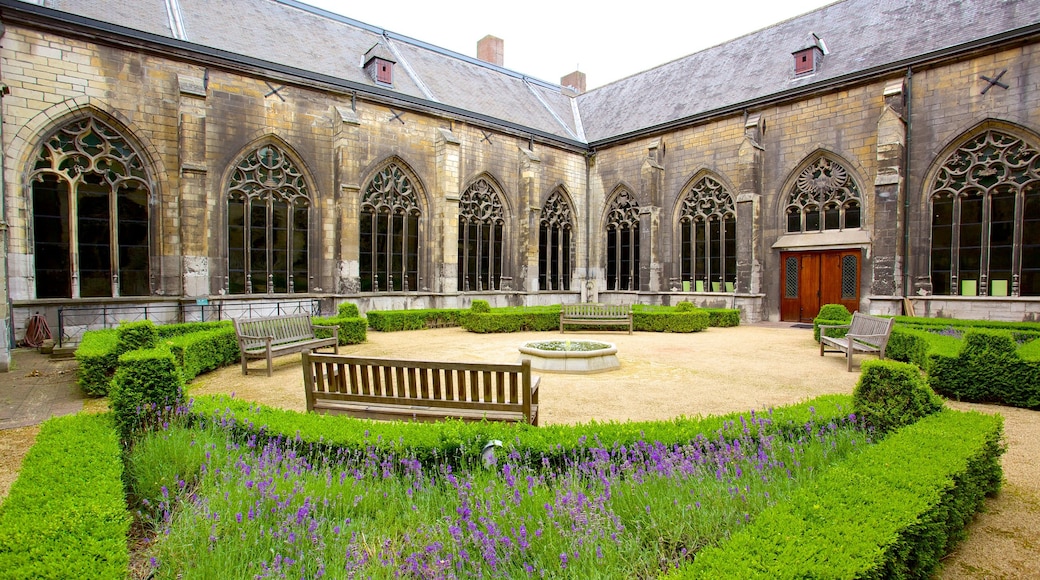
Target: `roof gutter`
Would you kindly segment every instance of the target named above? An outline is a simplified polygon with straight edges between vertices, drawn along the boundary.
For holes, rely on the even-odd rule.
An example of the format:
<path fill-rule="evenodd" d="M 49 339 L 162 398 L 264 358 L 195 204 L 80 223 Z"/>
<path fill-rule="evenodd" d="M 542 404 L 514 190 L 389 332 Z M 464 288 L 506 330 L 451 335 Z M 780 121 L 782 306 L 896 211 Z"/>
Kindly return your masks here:
<path fill-rule="evenodd" d="M 617 145 L 681 128 L 721 116 L 743 113 L 745 109 L 759 109 L 785 101 L 814 95 L 857 83 L 890 73 L 904 74 L 907 69 L 912 67 L 918 70 L 944 62 L 963 58 L 966 53 L 1006 46 L 1040 34 L 1040 23 L 1031 25 L 901 60 L 850 73 L 815 83 L 724 106 L 678 119 L 589 142 L 588 146 L 592 149 Z"/>
<path fill-rule="evenodd" d="M 15 0 L 0 0 L 1 15 L 5 22 L 34 27 L 42 26 L 95 42 L 151 52 L 162 56 L 178 58 L 263 78 L 270 78 L 311 88 L 344 94 L 357 93 L 367 95 L 378 101 L 406 104 L 424 110 L 471 121 L 488 126 L 525 138 L 536 138 L 538 142 L 584 151 L 588 148 L 586 143 L 549 133 L 523 125 L 441 103 L 381 88 L 231 52 L 124 27 Z"/>

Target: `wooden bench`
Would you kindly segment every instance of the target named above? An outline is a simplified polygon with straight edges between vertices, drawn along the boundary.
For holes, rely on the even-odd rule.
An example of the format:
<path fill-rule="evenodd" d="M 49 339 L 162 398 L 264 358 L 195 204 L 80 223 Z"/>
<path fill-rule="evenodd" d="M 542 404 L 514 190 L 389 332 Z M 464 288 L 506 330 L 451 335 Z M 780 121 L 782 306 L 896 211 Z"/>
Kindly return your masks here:
<path fill-rule="evenodd" d="M 441 362 L 371 358 L 304 352 L 302 356 L 307 410 L 350 415 L 356 417 L 376 419 L 403 419 L 417 421 L 434 421 L 446 418 L 455 418 L 470 421 L 488 420 L 538 423 L 538 377 L 532 377 L 530 362 L 500 364 Z"/>
<path fill-rule="evenodd" d="M 338 354 L 338 326 L 314 326 L 309 315 L 288 315 L 272 317 L 245 319 L 234 319 L 234 325 L 241 356 L 242 371 L 243 375 L 248 375 L 247 359 L 267 359 L 267 375 L 272 376 L 273 368 L 272 361 L 273 357 L 308 351 L 319 348 L 332 346 Z M 331 329 L 332 338 L 315 338 L 315 329 Z"/>
<path fill-rule="evenodd" d="M 630 307 L 623 305 L 610 305 L 591 303 L 581 303 L 577 304 L 564 304 L 561 309 L 560 318 L 560 332 L 564 333 L 564 324 L 579 324 L 585 326 L 591 325 L 600 326 L 628 326 L 628 333 L 632 335 L 633 325 L 633 315 Z"/>
<path fill-rule="evenodd" d="M 845 352 L 847 357 L 847 369 L 851 372 L 854 352 L 878 353 L 880 359 L 884 359 L 885 351 L 894 322 L 894 318 L 882 318 L 855 312 L 849 325 L 820 325 L 820 356 L 824 356 L 824 352 Z M 844 337 L 838 338 L 825 336 L 826 329 L 844 328 L 849 330 Z"/>

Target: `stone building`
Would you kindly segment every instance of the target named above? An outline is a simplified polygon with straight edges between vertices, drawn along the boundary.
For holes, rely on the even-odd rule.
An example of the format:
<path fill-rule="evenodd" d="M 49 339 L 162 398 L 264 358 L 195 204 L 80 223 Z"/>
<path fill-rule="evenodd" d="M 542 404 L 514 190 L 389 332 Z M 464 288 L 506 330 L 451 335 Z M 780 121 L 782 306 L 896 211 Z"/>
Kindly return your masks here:
<path fill-rule="evenodd" d="M 474 59 L 290 0 L 91 0 L 0 0 L 3 176 L 3 334 L 0 362 L 37 312 L 68 341 L 86 329 L 126 319 L 188 320 L 304 308 L 329 312 L 346 299 L 366 309 L 466 306 L 478 297 L 499 306 L 583 301 L 665 304 L 688 300 L 704 306 L 740 308 L 744 320 L 810 321 L 822 304 L 839 302 L 856 311 L 1036 321 L 1040 314 L 1040 3 L 1026 0 L 845 0 L 590 91 L 579 71 L 551 84 L 502 68 L 502 40 L 487 36 Z"/>

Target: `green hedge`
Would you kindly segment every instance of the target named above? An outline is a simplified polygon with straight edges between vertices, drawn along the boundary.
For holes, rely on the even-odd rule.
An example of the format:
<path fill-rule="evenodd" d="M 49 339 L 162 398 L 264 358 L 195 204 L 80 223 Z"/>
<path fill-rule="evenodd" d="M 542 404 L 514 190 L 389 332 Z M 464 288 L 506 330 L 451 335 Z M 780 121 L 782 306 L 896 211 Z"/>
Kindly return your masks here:
<path fill-rule="evenodd" d="M 852 318 L 852 314 L 844 305 L 838 304 L 827 304 L 822 306 L 816 318 L 813 319 L 813 333 L 815 342 L 819 342 L 820 338 L 819 325 L 845 325 L 849 324 Z M 848 329 L 830 329 L 827 332 L 827 337 L 838 338 L 844 337 Z"/>
<path fill-rule="evenodd" d="M 1040 409 L 1040 360 L 1024 360 L 1019 353 L 1019 346 L 1012 338 L 1012 334 L 1005 330 L 976 329 L 968 331 L 964 337 L 962 350 L 957 355 L 941 352 L 930 352 L 928 368 L 930 385 L 940 394 L 954 399 L 975 402 L 992 402 L 1033 409 Z M 1027 353 L 1038 347 L 1032 346 Z"/>
<path fill-rule="evenodd" d="M 118 350 L 119 338 L 117 329 L 104 329 L 85 332 L 79 345 L 76 350 L 74 355 L 77 362 L 77 380 L 80 387 L 87 395 L 95 397 L 107 396 L 111 379 L 115 372 L 119 354 Z"/>
<path fill-rule="evenodd" d="M 0 508 L 0 579 L 67 579 L 71 578 L 120 579 L 127 577 L 129 564 L 128 537 L 131 520 L 127 512 L 122 482 L 123 468 L 120 443 L 109 415 L 80 414 L 50 419 L 42 425 L 35 443 L 24 460 L 18 477 Z"/>
<path fill-rule="evenodd" d="M 740 323 L 740 313 L 739 309 L 714 309 L 706 308 L 702 310 L 708 313 L 709 317 L 708 325 L 711 327 L 737 327 Z"/>
<path fill-rule="evenodd" d="M 721 545 L 703 550 L 692 563 L 666 576 L 671 579 L 692 578 L 792 579 L 797 578 L 928 578 L 940 560 L 964 534 L 964 527 L 981 506 L 985 496 L 996 492 L 1001 484 L 1002 417 L 945 410 L 897 431 L 878 444 L 848 458 L 800 489 L 789 499 L 771 507 Z"/>
<path fill-rule="evenodd" d="M 369 327 L 376 331 L 387 332 L 444 327 L 451 327 L 460 326 L 460 316 L 467 311 L 463 309 L 417 309 L 412 310 L 377 311 L 373 310 L 366 313 Z"/>
<path fill-rule="evenodd" d="M 230 320 L 217 320 L 213 321 L 176 323 L 159 325 L 155 326 L 159 339 L 166 339 L 191 333 L 217 330 L 223 328 L 233 328 L 233 322 Z"/>
<path fill-rule="evenodd" d="M 367 340 L 367 335 L 368 321 L 362 317 L 345 317 L 342 316 L 333 318 L 312 318 L 312 324 L 323 326 L 339 326 L 338 339 L 338 345 L 360 344 Z M 315 333 L 317 338 L 328 338 L 332 336 L 331 330 L 317 329 Z"/>
<path fill-rule="evenodd" d="M 359 310 L 356 304 L 348 302 L 340 303 L 337 310 L 338 313 L 337 318 L 361 318 Z"/>
<path fill-rule="evenodd" d="M 898 428 L 911 424 L 942 409 L 943 402 L 928 385 L 919 368 L 912 364 L 887 360 L 865 360 L 862 364 L 862 373 L 853 393 L 853 406 L 855 413 L 869 425 L 881 433 L 886 433 Z"/>
<path fill-rule="evenodd" d="M 167 348 L 132 350 L 119 356 L 119 366 L 113 379 L 109 397 L 117 428 L 124 439 L 129 439 L 135 431 L 147 427 L 157 417 L 176 409 L 183 404 L 183 381 L 172 352 Z"/>
<path fill-rule="evenodd" d="M 200 420 L 212 420 L 230 427 L 238 436 L 275 437 L 296 441 L 315 452 L 336 449 L 363 453 L 371 447 L 414 456 L 421 461 L 437 460 L 460 464 L 477 459 L 484 444 L 491 440 L 501 440 L 508 446 L 530 451 L 530 456 L 556 462 L 564 461 L 573 451 L 587 447 L 589 438 L 626 444 L 642 440 L 669 444 L 686 442 L 701 434 L 711 434 L 726 426 L 743 432 L 744 425 L 755 434 L 760 429 L 797 436 L 804 434 L 806 423 L 825 425 L 852 413 L 852 401 L 849 395 L 827 395 L 796 404 L 758 413 L 734 413 L 712 417 L 679 418 L 667 421 L 592 423 L 581 425 L 550 425 L 537 427 L 499 422 L 466 422 L 451 420 L 434 423 L 382 422 L 339 416 L 281 410 L 223 396 L 202 396 L 193 401 L 191 413 Z"/>
<path fill-rule="evenodd" d="M 225 326 L 210 330 L 199 331 L 174 336 L 164 342 L 173 355 L 183 380 L 188 382 L 200 374 L 239 362 L 240 351 L 233 326 Z"/>
<path fill-rule="evenodd" d="M 985 320 L 975 320 L 943 318 L 917 317 L 897 316 L 895 320 L 896 324 L 909 327 L 919 327 L 927 329 L 951 329 L 963 331 L 970 329 L 984 328 L 998 330 L 1008 330 L 1016 334 L 1015 341 L 1029 340 L 1040 337 L 1040 323 L 1032 322 L 1016 322 Z"/>
<path fill-rule="evenodd" d="M 486 313 L 474 311 L 463 311 L 458 324 L 470 332 L 481 333 L 507 333 L 529 331 L 538 331 L 545 332 L 558 330 L 561 306 L 557 305 L 550 306 L 496 308 Z"/>
<path fill-rule="evenodd" d="M 702 331 L 709 326 L 710 316 L 708 312 L 703 310 L 683 311 L 674 310 L 670 312 L 650 311 L 639 311 L 633 312 L 633 324 L 634 330 L 649 332 L 664 332 L 687 333 Z"/>
<path fill-rule="evenodd" d="M 119 354 L 134 350 L 154 348 L 158 341 L 158 334 L 155 324 L 149 320 L 141 320 L 143 321 L 123 322 L 117 327 L 118 343 L 117 350 Z"/>

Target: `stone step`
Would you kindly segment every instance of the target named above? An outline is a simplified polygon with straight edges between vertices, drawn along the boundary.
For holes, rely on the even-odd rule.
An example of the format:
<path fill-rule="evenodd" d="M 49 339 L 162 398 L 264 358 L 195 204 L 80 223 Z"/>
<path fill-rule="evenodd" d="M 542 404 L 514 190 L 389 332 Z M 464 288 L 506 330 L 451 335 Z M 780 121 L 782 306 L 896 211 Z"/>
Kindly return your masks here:
<path fill-rule="evenodd" d="M 64 346 L 62 347 L 54 347 L 50 358 L 55 359 L 73 359 L 76 348 L 75 346 Z"/>

